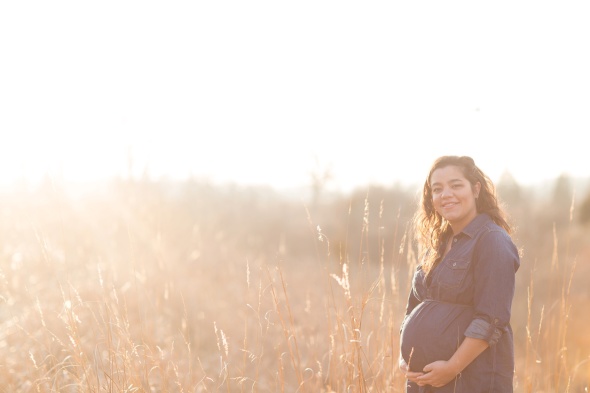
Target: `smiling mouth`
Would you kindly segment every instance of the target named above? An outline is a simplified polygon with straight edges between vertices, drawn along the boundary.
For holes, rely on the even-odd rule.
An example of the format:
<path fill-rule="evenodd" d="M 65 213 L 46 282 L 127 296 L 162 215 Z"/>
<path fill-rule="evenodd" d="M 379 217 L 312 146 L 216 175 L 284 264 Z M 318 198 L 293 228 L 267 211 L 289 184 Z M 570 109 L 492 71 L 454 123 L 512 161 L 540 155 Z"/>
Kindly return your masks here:
<path fill-rule="evenodd" d="M 451 208 L 459 204 L 457 203 L 450 203 L 442 205 L 442 208 L 446 209 Z"/>

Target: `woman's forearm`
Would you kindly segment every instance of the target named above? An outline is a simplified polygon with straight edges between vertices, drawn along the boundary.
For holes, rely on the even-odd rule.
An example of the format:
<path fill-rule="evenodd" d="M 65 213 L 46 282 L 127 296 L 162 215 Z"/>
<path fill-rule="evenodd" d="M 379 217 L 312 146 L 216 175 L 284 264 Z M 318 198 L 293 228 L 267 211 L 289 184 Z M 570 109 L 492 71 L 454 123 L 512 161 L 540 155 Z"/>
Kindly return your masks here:
<path fill-rule="evenodd" d="M 489 346 L 487 342 L 483 340 L 475 338 L 469 337 L 465 337 L 465 338 L 459 347 L 448 361 L 455 371 L 457 375 Z"/>
<path fill-rule="evenodd" d="M 422 373 L 417 373 L 407 372 L 406 377 L 411 381 L 416 383 L 420 386 L 429 385 L 436 387 L 444 386 L 451 381 L 460 373 L 479 355 L 488 347 L 488 343 L 484 340 L 468 337 L 467 336 L 449 360 L 439 360 L 425 366 Z"/>

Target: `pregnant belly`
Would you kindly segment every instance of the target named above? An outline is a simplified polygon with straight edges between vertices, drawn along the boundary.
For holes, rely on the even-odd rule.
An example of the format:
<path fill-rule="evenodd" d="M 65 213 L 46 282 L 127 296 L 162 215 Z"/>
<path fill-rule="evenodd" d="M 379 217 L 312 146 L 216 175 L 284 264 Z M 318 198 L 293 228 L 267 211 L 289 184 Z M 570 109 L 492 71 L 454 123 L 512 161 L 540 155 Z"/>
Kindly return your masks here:
<path fill-rule="evenodd" d="M 402 356 L 412 371 L 422 371 L 425 365 L 438 360 L 448 360 L 453 354 L 463 340 L 465 331 L 473 319 L 473 308 L 469 306 L 433 301 L 425 301 L 418 305 L 409 315 L 403 325 L 400 344 Z"/>

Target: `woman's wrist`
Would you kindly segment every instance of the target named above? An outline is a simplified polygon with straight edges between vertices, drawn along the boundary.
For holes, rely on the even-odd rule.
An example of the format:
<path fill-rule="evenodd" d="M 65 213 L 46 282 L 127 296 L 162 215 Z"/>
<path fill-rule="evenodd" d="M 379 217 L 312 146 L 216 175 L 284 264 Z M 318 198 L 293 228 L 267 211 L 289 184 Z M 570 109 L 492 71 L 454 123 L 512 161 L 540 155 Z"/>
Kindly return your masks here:
<path fill-rule="evenodd" d="M 450 370 L 455 376 L 460 374 L 466 366 L 462 365 L 454 356 L 446 362 L 448 365 Z"/>

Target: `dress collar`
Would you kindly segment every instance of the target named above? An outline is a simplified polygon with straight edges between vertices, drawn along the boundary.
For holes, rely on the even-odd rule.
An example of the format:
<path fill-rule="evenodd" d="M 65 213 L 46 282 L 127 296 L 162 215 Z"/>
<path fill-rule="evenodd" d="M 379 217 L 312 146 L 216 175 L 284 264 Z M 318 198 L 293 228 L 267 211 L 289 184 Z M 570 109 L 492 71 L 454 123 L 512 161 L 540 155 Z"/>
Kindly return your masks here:
<path fill-rule="evenodd" d="M 476 233 L 485 225 L 491 221 L 491 217 L 486 213 L 480 213 L 459 233 L 463 233 L 471 238 L 475 236 Z"/>

